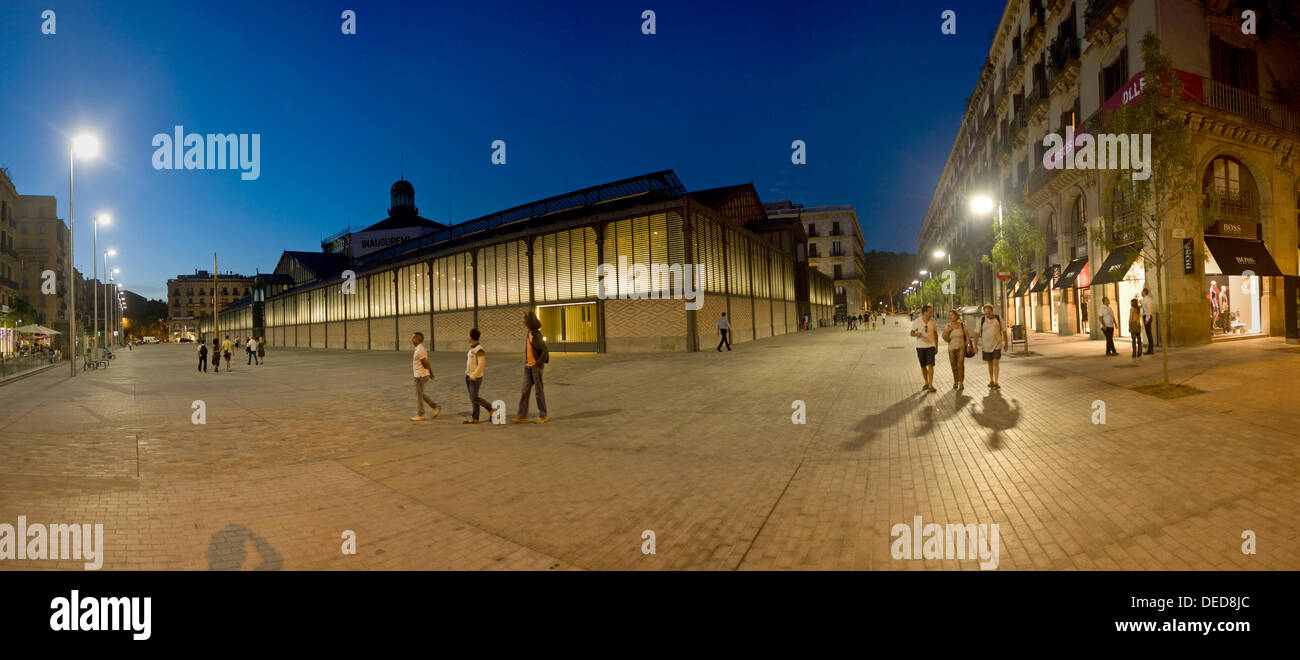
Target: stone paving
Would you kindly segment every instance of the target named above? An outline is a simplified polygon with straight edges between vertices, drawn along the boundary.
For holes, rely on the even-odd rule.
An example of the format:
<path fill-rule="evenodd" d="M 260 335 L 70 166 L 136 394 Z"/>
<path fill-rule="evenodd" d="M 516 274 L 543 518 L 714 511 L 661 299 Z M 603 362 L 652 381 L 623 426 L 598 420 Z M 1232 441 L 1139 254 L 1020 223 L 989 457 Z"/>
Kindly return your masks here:
<path fill-rule="evenodd" d="M 736 345 L 730 354 L 555 355 L 545 375 L 552 422 L 545 425 L 462 425 L 468 413 L 461 352 L 434 352 L 431 396 L 445 406 L 441 417 L 414 424 L 409 353 L 272 349 L 267 364 L 205 374 L 194 371 L 193 344 L 144 346 L 121 354 L 111 368 L 70 378 L 64 370 L 48 371 L 0 388 L 0 522 L 103 523 L 107 569 L 717 569 L 978 570 L 978 559 L 892 559 L 893 524 L 999 524 L 1000 569 L 1300 569 L 1300 350 L 1271 338 L 1175 350 L 1174 377 L 1207 393 L 1167 402 L 1126 389 L 1158 378 L 1159 359 L 1104 358 L 1100 341 L 1033 337 L 1037 357 L 1004 360 L 1001 392 L 990 391 L 982 362 L 968 363 L 968 388 L 954 392 L 946 362 L 937 368 L 938 393 L 923 395 L 906 322 L 876 330 L 824 329 Z M 517 405 L 522 361 L 518 343 L 489 339 L 484 397 Z M 80 568 L 83 562 L 5 559 L 0 569 Z M 1259 554 L 1241 553 L 1243 529 L 1256 532 Z M 358 553 L 341 553 L 343 529 L 356 532 Z M 794 400 L 807 403 L 807 424 L 791 424 Z M 642 554 L 643 531 L 655 532 L 656 554 Z M 206 406 L 206 425 L 191 423 L 195 400 Z M 1097 400 L 1106 404 L 1106 424 L 1091 423 Z"/>

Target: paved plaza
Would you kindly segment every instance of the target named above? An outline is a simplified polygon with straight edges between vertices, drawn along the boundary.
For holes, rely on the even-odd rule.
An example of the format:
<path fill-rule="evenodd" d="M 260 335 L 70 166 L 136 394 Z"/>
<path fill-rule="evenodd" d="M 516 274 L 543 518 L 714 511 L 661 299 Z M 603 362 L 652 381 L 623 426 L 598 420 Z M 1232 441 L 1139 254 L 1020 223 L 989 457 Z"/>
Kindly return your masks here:
<path fill-rule="evenodd" d="M 61 367 L 0 387 L 0 522 L 103 523 L 106 569 L 721 569 L 978 570 L 975 559 L 892 559 L 891 526 L 911 523 L 999 524 L 1000 569 L 1300 569 L 1300 351 L 1272 338 L 1175 350 L 1174 377 L 1207 393 L 1167 402 L 1126 389 L 1158 378 L 1159 358 L 1104 358 L 1098 341 L 1035 338 L 1035 357 L 1004 360 L 1000 393 L 989 391 L 982 362 L 969 363 L 966 391 L 953 392 L 946 362 L 937 367 L 937 393 L 924 395 L 905 321 L 880 330 L 848 332 L 839 327 L 739 344 L 732 353 L 555 355 L 545 374 L 551 424 L 468 426 L 463 352 L 434 352 L 431 396 L 445 407 L 440 418 L 415 423 L 410 353 L 272 349 L 264 366 L 245 366 L 242 351 L 232 372 L 196 373 L 193 344 L 144 346 L 120 353 L 111 368 L 70 377 Z M 512 417 L 520 394 L 522 341 L 485 337 L 489 358 L 482 396 L 506 401 Z M 0 568 L 81 568 L 82 561 L 11 560 Z M 1243 530 L 1256 533 L 1258 554 L 1241 553 Z M 356 555 L 341 552 L 343 530 L 357 534 Z M 791 423 L 795 400 L 806 402 L 806 425 Z M 642 553 L 645 530 L 654 531 L 656 554 Z M 197 400 L 206 407 L 206 425 L 191 423 Z M 1105 424 L 1094 424 L 1095 401 L 1105 404 Z"/>

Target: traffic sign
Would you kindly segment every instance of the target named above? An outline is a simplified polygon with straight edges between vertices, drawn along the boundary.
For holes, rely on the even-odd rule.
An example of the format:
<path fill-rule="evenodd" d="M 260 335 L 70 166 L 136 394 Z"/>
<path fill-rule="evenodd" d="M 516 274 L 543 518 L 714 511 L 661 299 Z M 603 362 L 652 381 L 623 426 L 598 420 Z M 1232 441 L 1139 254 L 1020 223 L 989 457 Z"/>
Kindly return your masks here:
<path fill-rule="evenodd" d="M 999 279 L 1005 282 L 1011 280 L 1013 275 L 1011 269 L 1008 267 L 1002 267 L 997 270 L 996 275 Z"/>

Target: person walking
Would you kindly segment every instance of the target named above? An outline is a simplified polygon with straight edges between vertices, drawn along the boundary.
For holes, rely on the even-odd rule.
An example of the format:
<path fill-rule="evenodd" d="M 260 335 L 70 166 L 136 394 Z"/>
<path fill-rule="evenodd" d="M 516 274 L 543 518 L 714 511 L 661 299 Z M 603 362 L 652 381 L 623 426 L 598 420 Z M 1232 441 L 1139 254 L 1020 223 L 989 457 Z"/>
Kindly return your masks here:
<path fill-rule="evenodd" d="M 1129 313 L 1128 328 L 1131 337 L 1132 345 L 1132 357 L 1136 358 L 1143 355 L 1142 336 L 1142 309 L 1138 299 L 1134 298 L 1131 302 Z"/>
<path fill-rule="evenodd" d="M 1110 306 L 1108 297 L 1103 297 L 1101 306 L 1098 315 L 1099 323 L 1106 340 L 1106 356 L 1114 356 L 1119 354 L 1114 345 L 1114 335 L 1117 325 L 1114 313 Z"/>
<path fill-rule="evenodd" d="M 234 345 L 228 334 L 222 344 L 222 357 L 223 357 L 228 371 L 232 370 L 231 363 L 231 357 Z"/>
<path fill-rule="evenodd" d="M 218 338 L 214 337 L 213 342 L 213 346 L 211 354 L 212 357 L 213 373 L 219 373 L 221 357 L 221 350 L 220 352 L 221 345 Z"/>
<path fill-rule="evenodd" d="M 541 321 L 533 314 L 529 312 L 524 314 L 524 323 L 526 330 L 524 375 L 521 398 L 517 416 L 510 421 L 517 423 L 528 423 L 529 398 L 532 388 L 536 387 L 536 399 L 539 412 L 538 424 L 549 422 L 544 394 L 543 377 L 544 365 L 549 362 L 549 352 L 540 331 Z"/>
<path fill-rule="evenodd" d="M 1144 287 L 1142 291 L 1141 309 L 1142 321 L 1146 335 L 1146 354 L 1153 354 L 1154 350 L 1153 331 L 1153 301 L 1148 288 Z"/>
<path fill-rule="evenodd" d="M 947 350 L 954 380 L 953 389 L 964 389 L 964 362 L 966 355 L 966 348 L 970 341 L 960 315 L 955 310 L 949 312 L 949 322 L 943 332 L 943 338 L 947 343 Z"/>
<path fill-rule="evenodd" d="M 256 338 L 250 336 L 248 338 L 246 347 L 248 354 L 249 364 L 256 364 L 260 365 L 260 361 L 258 357 L 258 352 L 259 344 Z"/>
<path fill-rule="evenodd" d="M 730 323 L 726 316 L 726 312 L 723 312 L 717 324 L 717 327 L 721 336 L 720 342 L 717 347 L 717 351 L 721 352 L 723 345 L 726 345 L 728 351 L 732 351 L 729 336 L 731 328 Z"/>
<path fill-rule="evenodd" d="M 207 372 L 207 360 L 208 350 L 205 342 L 200 342 L 198 350 L 198 372 Z"/>
<path fill-rule="evenodd" d="M 259 364 L 264 364 L 265 354 L 265 341 L 264 337 L 257 337 L 257 343 L 256 352 Z"/>
<path fill-rule="evenodd" d="M 921 313 L 913 323 L 910 335 L 916 339 L 917 354 L 924 382 L 923 391 L 936 392 L 932 384 L 937 348 L 937 324 L 932 317 L 932 305 L 926 304 L 922 309 Z"/>
<path fill-rule="evenodd" d="M 433 378 L 432 370 L 427 358 L 427 350 L 424 344 L 424 335 L 420 332 L 415 332 L 410 340 L 414 347 L 413 351 L 412 364 L 415 390 L 417 398 L 417 415 L 411 418 L 411 421 L 425 421 L 424 404 L 428 403 L 432 410 L 432 416 L 437 417 L 441 411 L 441 406 L 434 401 L 425 394 L 425 386 L 428 381 Z"/>
<path fill-rule="evenodd" d="M 484 373 L 486 359 L 485 350 L 479 342 L 481 334 L 477 328 L 472 328 L 469 333 L 470 347 L 467 353 L 466 374 L 466 383 L 469 396 L 472 406 L 472 417 L 463 421 L 467 424 L 480 424 L 479 415 L 480 406 L 484 408 L 490 417 L 492 413 L 493 407 L 491 403 L 480 397 L 479 393 Z"/>
<path fill-rule="evenodd" d="M 988 365 L 990 389 L 1001 389 L 998 381 L 1000 373 L 1000 360 L 1003 350 L 1009 350 L 1009 344 L 1006 334 L 1005 326 L 999 316 L 995 315 L 991 304 L 985 304 L 983 310 L 985 315 L 981 318 L 974 339 L 981 350 L 983 359 Z"/>

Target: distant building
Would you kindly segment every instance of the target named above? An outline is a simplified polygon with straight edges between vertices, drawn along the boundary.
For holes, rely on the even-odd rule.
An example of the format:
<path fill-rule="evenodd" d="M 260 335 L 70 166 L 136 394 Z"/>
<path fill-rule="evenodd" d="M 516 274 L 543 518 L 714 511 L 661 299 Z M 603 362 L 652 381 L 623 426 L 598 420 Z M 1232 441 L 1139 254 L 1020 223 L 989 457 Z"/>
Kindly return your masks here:
<path fill-rule="evenodd" d="M 219 310 L 245 298 L 251 298 L 256 278 L 232 273 L 218 274 L 215 278 L 211 272 L 197 269 L 193 275 L 181 275 L 167 281 L 168 325 L 173 342 L 183 336 L 195 336 L 202 321 L 211 318 L 214 305 Z"/>
<path fill-rule="evenodd" d="M 16 207 L 20 199 L 6 169 L 0 169 L 0 305 L 4 308 L 14 306 L 20 294 L 20 286 L 18 281 L 21 271 L 20 256 L 15 247 L 15 242 L 18 226 L 15 220 Z"/>
<path fill-rule="evenodd" d="M 796 219 L 806 230 L 808 263 L 834 280 L 835 294 L 834 302 L 836 312 L 842 314 L 858 314 L 868 309 L 869 302 L 866 290 L 865 267 L 865 242 L 856 213 L 851 205 L 807 207 L 787 200 L 764 205 L 768 218 Z"/>

